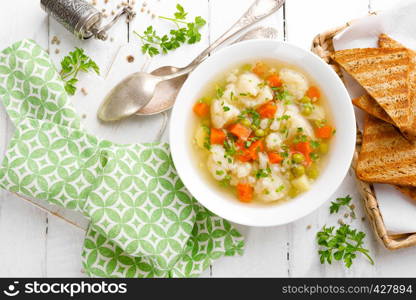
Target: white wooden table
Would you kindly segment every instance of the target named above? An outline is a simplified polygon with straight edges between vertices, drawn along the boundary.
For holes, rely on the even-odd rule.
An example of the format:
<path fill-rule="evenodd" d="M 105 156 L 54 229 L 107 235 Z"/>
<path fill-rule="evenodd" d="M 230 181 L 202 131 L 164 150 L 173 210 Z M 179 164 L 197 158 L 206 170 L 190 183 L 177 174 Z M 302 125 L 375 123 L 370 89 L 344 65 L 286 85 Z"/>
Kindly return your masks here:
<path fill-rule="evenodd" d="M 32 38 L 49 51 L 53 60 L 58 64 L 62 56 L 77 46 L 85 48 L 87 53 L 97 61 L 105 78 L 117 55 L 125 60 L 126 55 L 131 54 L 136 58 L 133 65 L 123 61 L 126 70 L 136 69 L 150 70 L 160 65 L 171 64 L 180 66 L 190 61 L 239 17 L 253 0 L 178 0 L 192 16 L 201 15 L 210 23 L 204 28 L 201 43 L 184 47 L 169 55 L 152 59 L 148 59 L 140 53 L 140 43 L 132 33 L 134 29 L 141 31 L 150 24 L 165 31 L 169 26 L 164 22 L 152 18 L 152 13 L 159 15 L 171 15 L 177 2 L 173 0 L 136 0 L 135 6 L 139 16 L 129 25 L 120 22 L 111 32 L 112 41 L 79 41 L 41 11 L 38 0 L 0 1 L 0 23 L 2 30 L 0 37 L 0 48 L 2 49 L 15 41 L 26 38 Z M 236 276 L 242 277 L 251 276 L 259 277 L 272 276 L 280 277 L 301 276 L 340 276 L 416 276 L 416 247 L 392 252 L 384 249 L 375 239 L 366 221 L 360 220 L 364 214 L 352 174 L 348 174 L 340 188 L 332 198 L 340 197 L 349 194 L 354 198 L 358 217 L 353 225 L 368 233 L 367 243 L 376 262 L 373 267 L 367 261 L 358 259 L 348 271 L 340 263 L 329 266 L 320 264 L 315 243 L 315 233 L 325 224 L 336 224 L 338 218 L 329 216 L 328 210 L 329 202 L 312 214 L 290 225 L 268 228 L 254 228 L 238 226 L 246 239 L 246 251 L 242 257 L 224 258 L 216 262 L 203 276 L 221 277 Z M 79 277 L 85 276 L 82 271 L 80 256 L 84 231 L 52 215 L 46 213 L 8 192 L 0 191 L 0 276 Z M 321 32 L 372 12 L 386 9 L 396 1 L 384 0 L 287 0 L 283 9 L 263 22 L 279 29 L 279 38 L 308 49 L 314 36 Z M 84 123 L 89 131 L 103 137 L 120 142 L 143 142 L 158 139 L 158 132 L 162 129 L 165 116 L 137 117 L 118 124 L 106 125 L 96 122 L 96 111 L 104 90 L 116 82 L 121 74 L 116 72 L 106 79 L 100 79 L 91 75 L 83 76 L 80 85 L 88 88 L 88 97 L 79 92 L 71 99 L 80 114 L 85 114 Z M 4 153 L 13 131 L 11 123 L 0 104 L 0 153 Z M 97 7 L 105 8 L 108 14 L 122 0 L 97 0 Z M 62 43 L 58 46 L 51 43 L 53 36 L 58 36 Z M 70 213 L 60 211 L 66 217 L 83 221 Z M 159 138 L 167 141 L 166 129 Z M 140 12 L 143 2 L 147 4 L 144 12 Z M 136 46 L 121 47 L 128 43 Z"/>

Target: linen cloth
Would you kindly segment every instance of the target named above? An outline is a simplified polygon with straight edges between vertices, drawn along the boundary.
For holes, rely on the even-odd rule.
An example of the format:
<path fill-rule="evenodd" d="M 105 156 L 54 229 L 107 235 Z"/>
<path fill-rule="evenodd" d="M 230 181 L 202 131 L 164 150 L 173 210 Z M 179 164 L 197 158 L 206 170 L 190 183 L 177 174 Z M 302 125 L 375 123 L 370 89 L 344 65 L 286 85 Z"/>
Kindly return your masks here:
<path fill-rule="evenodd" d="M 186 189 L 176 172 L 166 143 L 151 143 L 122 145 L 103 140 L 87 133 L 81 126 L 80 118 L 72 107 L 59 75 L 46 52 L 32 40 L 24 40 L 14 44 L 0 53 L 0 97 L 12 122 L 16 128 L 0 168 L 0 187 L 19 194 L 48 201 L 53 204 L 82 212 L 91 221 L 83 244 L 82 258 L 83 266 L 88 275 L 103 277 L 180 277 L 197 276 L 216 259 L 225 255 L 229 256 L 242 253 L 244 242 L 239 232 L 227 221 L 213 214 L 199 204 Z"/>

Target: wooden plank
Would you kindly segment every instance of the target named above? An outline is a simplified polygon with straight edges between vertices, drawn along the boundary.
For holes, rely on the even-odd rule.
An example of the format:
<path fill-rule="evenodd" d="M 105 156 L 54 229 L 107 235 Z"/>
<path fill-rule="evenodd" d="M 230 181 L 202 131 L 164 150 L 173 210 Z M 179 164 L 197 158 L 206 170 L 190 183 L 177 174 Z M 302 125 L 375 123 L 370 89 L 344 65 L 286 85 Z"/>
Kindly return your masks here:
<path fill-rule="evenodd" d="M 172 16 L 176 9 L 175 7 L 178 2 L 166 0 L 147 2 L 143 13 L 141 10 L 142 6 L 138 6 L 139 15 L 130 25 L 130 44 L 129 42 L 130 51 L 138 60 L 142 61 L 141 70 L 150 71 L 162 66 L 171 65 L 178 67 L 183 67 L 189 63 L 209 45 L 209 30 L 210 24 L 205 25 L 201 30 L 201 41 L 192 45 L 184 45 L 178 49 L 169 53 L 168 55 L 160 55 L 150 59 L 148 56 L 144 56 L 140 51 L 141 41 L 134 33 L 134 31 L 141 33 L 151 24 L 160 33 L 167 33 L 171 29 L 176 27 L 172 23 L 158 18 L 160 16 Z M 188 13 L 187 19 L 192 20 L 197 16 L 201 16 L 209 23 L 210 17 L 208 4 L 208 0 L 195 0 L 191 1 L 182 1 L 180 3 Z M 168 112 L 154 116 L 136 117 L 141 122 L 145 120 L 149 121 L 157 119 L 160 123 L 159 130 L 155 130 L 154 126 L 147 132 L 151 132 L 154 139 L 166 142 L 168 141 L 168 132 L 169 126 L 164 127 L 164 121 L 170 117 L 170 110 Z M 143 123 L 140 123 L 141 128 Z"/>
<path fill-rule="evenodd" d="M 74 227 L 61 219 L 54 216 L 49 216 L 48 221 L 48 238 L 46 247 L 47 251 L 46 255 L 47 277 L 86 277 L 86 274 L 83 272 L 81 262 L 81 255 L 85 233 L 83 230 Z"/>
<path fill-rule="evenodd" d="M 288 272 L 287 247 L 288 232 L 285 226 L 268 228 L 260 228 L 241 226 L 237 226 L 246 239 L 246 247 L 245 254 L 240 257 L 227 257 L 222 259 L 217 263 L 213 265 L 212 271 L 213 277 L 257 277 L 280 276 L 287 276 Z M 212 42 L 230 27 L 246 10 L 254 1 L 249 0 L 232 0 L 227 1 L 215 0 L 210 0 L 210 38 Z M 262 22 L 260 26 L 272 26 L 279 30 L 279 39 L 284 40 L 283 17 L 283 9 Z"/>
<path fill-rule="evenodd" d="M 340 264 L 335 263 L 330 266 L 321 266 L 319 260 L 315 239 L 316 232 L 320 230 L 324 224 L 332 225 L 336 225 L 339 217 L 329 216 L 329 201 L 316 211 L 308 216 L 287 226 L 290 233 L 289 249 L 290 265 L 290 276 L 309 276 L 313 277 L 324 276 L 370 276 L 375 274 L 375 268 L 364 262 L 356 263 L 349 271 Z M 302 0 L 286 0 L 286 37 L 287 41 L 306 49 L 310 49 L 312 40 L 317 34 L 336 27 L 348 21 L 359 17 L 364 16 L 368 13 L 368 1 L 359 0 L 345 1 L 319 0 L 314 1 Z M 357 206 L 357 215 L 362 216 L 361 206 L 352 174 L 349 174 L 339 189 L 331 198 L 333 200 L 337 197 L 343 197 L 348 194 L 353 196 L 355 205 Z M 366 223 L 357 220 L 353 222 L 355 227 L 368 233 L 371 241 L 372 234 Z M 373 251 L 375 244 L 371 243 L 370 247 Z"/>
<path fill-rule="evenodd" d="M 83 41 L 79 40 L 58 23 L 50 17 L 49 22 L 49 46 L 51 58 L 59 69 L 61 59 L 76 47 L 80 47 L 97 62 L 101 71 L 101 77 L 91 74 L 80 74 L 79 79 L 78 91 L 72 98 L 72 103 L 79 114 L 83 116 L 83 126 L 91 133 L 104 138 L 109 137 L 113 131 L 115 137 L 121 136 L 114 125 L 100 126 L 96 116 L 96 111 L 107 90 L 102 87 L 111 87 L 115 82 L 108 82 L 104 79 L 107 75 L 116 56 L 121 46 L 128 42 L 128 32 L 126 23 L 122 20 L 113 27 L 109 33 L 109 39 L 105 42 L 93 39 Z M 48 216 L 48 236 L 46 245 L 47 253 L 47 276 L 73 276 L 77 277 L 84 276 L 81 270 L 81 249 L 85 232 L 53 216 Z M 86 221 L 84 216 L 58 207 L 53 207 L 53 211 L 57 211 L 66 218 L 81 227 L 85 227 Z M 108 22 L 111 17 L 111 11 L 117 11 L 117 5 L 122 1 L 111 1 L 107 3 L 98 0 L 96 7 L 100 10 L 105 9 L 105 13 L 109 15 L 103 22 Z M 51 43 L 55 36 L 60 40 L 59 45 Z M 88 93 L 87 97 L 81 92 L 81 88 L 85 88 Z"/>
<path fill-rule="evenodd" d="M 380 247 L 374 239 L 374 235 L 366 220 L 361 220 L 365 215 L 358 191 L 357 192 L 354 175 L 350 172 L 344 180 L 342 184 L 335 194 L 331 196 L 330 201 L 335 201 L 336 198 L 349 195 L 353 198 L 352 202 L 355 207 L 356 219 L 352 219 L 343 215 L 349 211 L 343 208 L 338 214 L 330 215 L 329 210 L 330 202 L 325 203 L 322 207 L 312 214 L 293 223 L 290 227 L 291 236 L 290 245 L 290 276 L 301 277 L 340 277 L 363 276 L 376 276 L 376 268 L 372 266 L 362 257 L 357 258 L 357 262 L 349 269 L 345 268 L 341 263 L 335 262 L 331 265 L 321 265 L 319 261 L 318 248 L 316 242 L 316 234 L 324 225 L 331 226 L 338 226 L 340 220 L 366 233 L 366 246 L 370 249 L 373 259 L 376 255 L 376 249 Z"/>
<path fill-rule="evenodd" d="M 46 263 L 45 259 L 46 251 L 45 245 L 46 237 L 46 214 L 31 206 L 25 203 L 11 193 L 0 190 L 0 237 L 1 241 L 0 254 L 0 276 L 4 277 L 27 276 L 33 276 L 37 277 L 46 275 Z M 41 10 L 39 5 L 39 1 L 35 1 L 15 0 L 17 1 L 2 1 L 0 4 L 0 18 L 4 27 L 7 27 L 7 34 L 3 34 L 0 40 L 0 50 L 19 40 L 29 38 L 33 39 L 47 49 L 48 36 L 47 19 Z M 9 120 L 2 105 L 0 105 L 0 127 L 2 133 L 0 139 L 0 153 L 4 153 L 11 137 L 13 130 L 13 126 Z"/>

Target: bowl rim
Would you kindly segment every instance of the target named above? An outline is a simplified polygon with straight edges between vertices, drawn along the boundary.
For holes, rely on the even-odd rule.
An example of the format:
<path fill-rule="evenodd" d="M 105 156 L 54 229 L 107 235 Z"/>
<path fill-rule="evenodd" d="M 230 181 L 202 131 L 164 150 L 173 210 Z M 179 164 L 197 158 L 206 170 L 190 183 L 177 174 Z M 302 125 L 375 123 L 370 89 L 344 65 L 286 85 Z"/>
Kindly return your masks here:
<path fill-rule="evenodd" d="M 334 70 L 315 54 L 300 47 L 284 41 L 263 39 L 245 41 L 226 47 L 216 52 L 200 64 L 189 76 L 179 93 L 171 114 L 169 133 L 169 139 L 173 163 L 184 185 L 198 202 L 212 212 L 226 219 L 239 224 L 257 227 L 264 227 L 282 225 L 293 222 L 310 214 L 323 205 L 336 191 L 346 176 L 351 164 L 355 149 L 356 135 L 356 123 L 354 110 L 348 93 L 343 83 Z M 350 124 L 343 124 L 343 129 L 349 128 L 343 132 L 348 138 L 342 149 L 343 165 L 337 165 L 337 173 L 330 177 L 334 185 L 326 186 L 319 200 L 314 199 L 314 203 L 307 209 L 300 207 L 298 211 L 290 216 L 281 215 L 279 219 L 273 219 L 273 211 L 277 212 L 282 205 L 289 205 L 297 199 L 307 198 L 315 190 L 316 182 L 312 186 L 311 190 L 289 201 L 274 205 L 267 206 L 269 213 L 256 207 L 257 213 L 255 217 L 251 217 L 253 206 L 245 204 L 246 208 L 237 205 L 240 211 L 238 216 L 232 211 L 233 204 L 226 211 L 220 210 L 221 206 L 209 201 L 206 194 L 212 194 L 207 187 L 207 181 L 200 186 L 196 186 L 192 174 L 188 172 L 195 167 L 190 159 L 186 160 L 180 158 L 180 152 L 185 151 L 187 146 L 181 145 L 174 140 L 178 137 L 178 130 L 185 130 L 185 127 L 178 128 L 181 121 L 186 127 L 186 122 L 183 118 L 184 110 L 192 111 L 191 107 L 186 107 L 183 98 L 192 90 L 190 86 L 200 71 L 207 68 L 217 60 L 221 60 L 221 57 L 226 57 L 239 49 L 246 48 L 255 49 L 263 46 L 287 48 L 295 53 L 300 53 L 309 60 L 320 67 L 322 72 L 326 72 L 325 76 L 329 76 L 341 97 L 345 100 L 343 104 L 343 113 Z M 226 66 L 221 66 L 216 74 L 220 74 L 234 65 L 231 63 Z M 325 174 L 336 167 L 329 164 L 323 168 Z M 194 99 L 190 103 L 194 103 L 201 90 L 194 90 Z M 216 77 L 211 76 L 203 82 L 205 86 Z M 327 84 L 314 77 L 321 88 Z M 252 55 L 252 60 L 261 59 L 259 55 Z M 198 188 L 203 189 L 203 196 L 199 193 Z M 330 152 L 330 157 L 335 156 L 334 152 Z M 303 70 L 303 65 L 297 65 Z M 191 147 L 190 140 L 187 148 Z M 335 115 L 331 107 L 331 114 Z M 278 58 L 274 59 L 285 62 Z M 226 199 L 220 200 L 225 203 Z M 329 104 L 333 101 L 328 100 Z"/>

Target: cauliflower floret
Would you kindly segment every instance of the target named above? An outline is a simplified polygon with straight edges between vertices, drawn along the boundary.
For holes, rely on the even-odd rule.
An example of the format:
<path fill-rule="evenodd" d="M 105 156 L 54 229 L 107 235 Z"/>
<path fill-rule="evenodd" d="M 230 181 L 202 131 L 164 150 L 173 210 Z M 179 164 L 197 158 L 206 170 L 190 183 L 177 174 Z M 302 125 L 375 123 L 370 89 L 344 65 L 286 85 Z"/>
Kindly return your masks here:
<path fill-rule="evenodd" d="M 284 114 L 284 110 L 282 109 L 277 109 L 276 114 L 275 112 L 274 118 L 269 128 L 273 131 L 278 131 L 280 129 L 280 125 L 282 121 L 286 121 L 281 119 L 281 118 Z"/>
<path fill-rule="evenodd" d="M 311 120 L 320 120 L 325 119 L 325 112 L 323 108 L 319 106 L 314 106 L 314 108 L 312 112 L 307 118 Z"/>
<path fill-rule="evenodd" d="M 235 83 L 237 81 L 238 77 L 237 78 L 238 70 L 239 69 L 234 69 L 236 70 L 231 71 L 227 77 L 226 80 L 229 83 Z"/>
<path fill-rule="evenodd" d="M 227 102 L 228 103 L 232 103 L 232 101 L 235 101 L 237 95 L 236 88 L 235 84 L 229 83 L 225 88 L 224 93 L 221 99 Z"/>
<path fill-rule="evenodd" d="M 284 86 L 288 91 L 291 95 L 292 95 L 297 99 L 298 99 L 302 98 L 305 94 L 308 88 L 308 81 L 304 75 L 291 69 L 284 68 L 280 70 L 279 75 L 280 79 L 284 82 Z"/>
<path fill-rule="evenodd" d="M 257 195 L 259 200 L 261 200 L 265 202 L 269 202 L 276 201 L 283 198 L 287 195 L 287 187 L 285 183 L 279 176 L 272 175 L 267 177 L 261 178 L 257 181 L 255 188 L 255 192 Z"/>
<path fill-rule="evenodd" d="M 285 109 L 285 113 L 291 112 L 294 113 L 299 114 L 300 112 L 300 110 L 298 106 L 291 104 L 287 105 L 286 105 Z"/>
<path fill-rule="evenodd" d="M 268 165 L 268 158 L 267 154 L 263 152 L 259 152 L 258 154 L 259 164 L 259 168 L 262 169 L 266 169 Z"/>
<path fill-rule="evenodd" d="M 259 87 L 261 81 L 259 77 L 253 73 L 249 72 L 246 72 L 239 76 L 237 83 L 238 92 L 242 94 L 247 94 L 254 97 L 258 95 L 260 90 Z"/>
<path fill-rule="evenodd" d="M 273 99 L 273 94 L 271 89 L 267 86 L 261 88 L 256 97 L 251 97 L 251 94 L 247 96 L 239 96 L 239 100 L 241 104 L 247 107 L 254 107 L 262 104 Z"/>
<path fill-rule="evenodd" d="M 233 105 L 227 103 L 223 100 L 219 99 L 217 99 L 212 102 L 211 107 L 211 119 L 214 127 L 217 128 L 221 128 L 225 125 L 235 121 L 240 113 L 240 110 Z"/>
<path fill-rule="evenodd" d="M 297 113 L 291 112 L 293 111 L 289 111 L 285 113 L 287 114 L 285 115 L 289 115 L 290 117 L 288 121 L 289 126 L 288 131 L 289 129 L 288 135 L 289 137 L 293 136 L 298 133 L 298 128 L 302 128 L 303 130 L 303 134 L 307 135 L 309 137 L 314 138 L 314 133 L 313 129 L 311 125 L 304 117 Z"/>
<path fill-rule="evenodd" d="M 225 148 L 220 145 L 212 145 L 210 152 L 211 152 L 208 158 L 207 165 L 208 169 L 211 173 L 215 179 L 219 181 L 224 179 L 227 174 L 227 171 L 231 170 L 230 169 L 231 165 L 224 156 L 225 156 Z"/>
<path fill-rule="evenodd" d="M 277 151 L 280 150 L 280 146 L 282 142 L 282 138 L 281 138 L 280 134 L 276 133 L 271 133 L 266 137 L 265 142 L 266 140 L 266 146 L 269 150 L 273 151 Z"/>
<path fill-rule="evenodd" d="M 261 103 L 259 104 L 261 104 L 268 101 L 273 100 L 274 96 L 273 95 L 272 89 L 268 86 L 264 86 L 260 91 L 257 97 L 256 96 L 256 101 Z"/>
<path fill-rule="evenodd" d="M 268 119 L 262 119 L 260 122 L 260 128 L 264 130 L 265 129 L 268 127 L 269 123 L 270 120 Z"/>
<path fill-rule="evenodd" d="M 235 162 L 232 167 L 232 172 L 236 177 L 241 178 L 248 176 L 251 172 L 252 170 L 252 166 L 250 163 L 246 162 Z"/>

